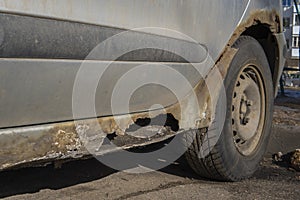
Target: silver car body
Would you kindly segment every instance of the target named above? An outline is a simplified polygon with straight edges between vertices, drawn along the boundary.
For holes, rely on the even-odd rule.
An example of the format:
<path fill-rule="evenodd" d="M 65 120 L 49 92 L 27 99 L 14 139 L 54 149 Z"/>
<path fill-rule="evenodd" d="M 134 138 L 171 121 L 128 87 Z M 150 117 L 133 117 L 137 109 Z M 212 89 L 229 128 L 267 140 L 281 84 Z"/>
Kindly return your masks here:
<path fill-rule="evenodd" d="M 150 0 L 58 0 L 0 0 L 0 139 L 0 169 L 6 169 L 30 162 L 82 156 L 87 154 L 79 141 L 73 121 L 72 98 L 75 79 L 83 60 L 92 65 L 104 67 L 112 60 L 116 59 L 114 53 L 121 49 L 129 51 L 133 41 L 148 41 L 147 45 L 154 46 L 177 44 L 175 48 L 193 63 L 201 63 L 204 70 L 209 71 L 220 64 L 225 67 L 220 70 L 224 76 L 228 65 L 235 51 L 229 48 L 240 35 L 246 33 L 258 39 L 266 39 L 276 48 L 268 55 L 273 74 L 273 81 L 276 86 L 283 67 L 285 40 L 283 35 L 281 1 L 277 0 Z M 171 55 L 163 51 L 149 50 L 145 52 L 135 52 L 121 58 L 114 63 L 100 83 L 96 97 L 97 116 L 101 125 L 109 124 L 103 131 L 107 134 L 116 133 L 121 136 L 125 134 L 113 126 L 114 120 L 109 117 L 113 114 L 110 108 L 110 96 L 118 79 L 135 66 L 151 62 L 156 63 L 167 63 L 186 77 L 194 88 L 199 88 L 199 82 L 208 77 L 200 77 L 189 64 L 177 56 Z M 212 112 L 207 104 L 207 89 L 200 88 L 199 106 L 201 115 L 197 113 L 191 114 L 188 121 L 181 121 L 176 110 L 176 98 L 162 88 L 154 88 L 145 90 L 132 98 L 130 108 L 134 120 L 143 119 L 149 107 L 159 101 L 179 123 L 179 130 L 198 127 L 208 127 L 212 121 L 209 116 Z M 96 58 L 88 57 L 90 52 L 99 44 L 127 30 L 127 35 L 115 46 L 106 46 L 106 51 Z M 84 115 L 78 119 L 89 125 L 88 119 L 94 116 Z M 271 38 L 260 38 L 260 30 L 263 35 L 265 29 L 269 33 Z M 208 51 L 212 62 L 204 62 L 203 59 Z M 120 119 L 124 113 L 122 109 L 115 112 Z M 187 110 L 193 105 L 187 102 L 182 109 Z M 204 47 L 201 51 L 194 46 L 199 44 Z M 124 122 L 124 127 L 127 128 L 132 124 Z M 263 30 L 259 29 L 262 24 Z"/>

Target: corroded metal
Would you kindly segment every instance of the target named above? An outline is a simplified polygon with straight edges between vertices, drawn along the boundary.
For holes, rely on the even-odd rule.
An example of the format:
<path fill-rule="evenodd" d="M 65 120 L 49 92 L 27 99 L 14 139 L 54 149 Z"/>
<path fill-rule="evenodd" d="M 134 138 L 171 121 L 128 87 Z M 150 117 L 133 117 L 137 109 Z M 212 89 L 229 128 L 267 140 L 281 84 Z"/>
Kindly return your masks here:
<path fill-rule="evenodd" d="M 210 93 L 205 81 L 212 81 L 210 72 L 206 77 L 199 77 L 187 63 L 175 63 L 169 64 L 175 69 L 181 72 L 190 82 L 194 89 L 198 102 L 194 102 L 189 92 L 181 102 L 177 102 L 170 96 L 157 95 L 153 98 L 148 98 L 149 102 L 134 101 L 131 117 L 119 115 L 118 124 L 107 109 L 109 101 L 104 97 L 114 89 L 109 86 L 114 77 L 119 77 L 134 66 L 144 63 L 130 62 L 118 62 L 103 83 L 106 87 L 104 92 L 98 95 L 105 100 L 95 105 L 102 109 L 95 125 L 95 120 L 76 120 L 77 127 L 73 121 L 71 96 L 74 80 L 81 63 L 74 60 L 0 59 L 0 115 L 1 119 L 0 140 L 0 170 L 14 167 L 22 164 L 69 158 L 81 158 L 89 154 L 84 145 L 90 144 L 97 154 L 101 154 L 114 151 L 120 148 L 124 149 L 149 144 L 167 139 L 186 130 L 197 128 L 204 128 L 210 126 L 213 120 L 215 111 L 211 101 L 217 97 L 218 93 Z M 121 28 L 125 30 L 144 27 L 157 27 L 161 29 L 145 29 L 149 33 L 183 40 L 189 40 L 181 34 L 175 34 L 176 30 L 192 38 L 198 43 L 206 47 L 212 60 L 208 63 L 202 63 L 206 70 L 211 72 L 217 68 L 225 78 L 230 63 L 237 50 L 232 47 L 237 38 L 250 27 L 260 24 L 266 25 L 275 39 L 277 46 L 276 64 L 274 71 L 274 81 L 278 81 L 284 62 L 284 37 L 282 31 L 282 20 L 281 1 L 267 0 L 262 1 L 258 0 L 242 1 L 238 0 L 200 1 L 174 1 L 158 0 L 152 1 L 118 0 L 106 1 L 90 0 L 85 2 L 64 0 L 59 1 L 7 0 L 0 0 L 0 12 L 58 20 Z M 97 148 L 107 134 L 116 134 L 116 137 L 128 137 L 134 133 L 128 134 L 128 130 L 136 121 L 168 114 L 172 116 L 179 127 L 177 131 L 172 130 L 168 127 L 159 127 L 158 134 L 149 133 L 152 137 L 137 142 L 131 139 L 115 140 L 120 146 L 115 149 L 107 149 L 97 153 Z M 163 101 L 165 111 L 157 112 L 155 116 L 150 117 L 148 112 L 143 112 L 157 100 Z M 164 29 L 175 30 L 172 32 L 164 31 Z M 195 107 L 200 109 L 195 113 Z M 143 94 L 149 96 L 148 91 Z M 116 141 L 128 141 L 124 143 Z"/>

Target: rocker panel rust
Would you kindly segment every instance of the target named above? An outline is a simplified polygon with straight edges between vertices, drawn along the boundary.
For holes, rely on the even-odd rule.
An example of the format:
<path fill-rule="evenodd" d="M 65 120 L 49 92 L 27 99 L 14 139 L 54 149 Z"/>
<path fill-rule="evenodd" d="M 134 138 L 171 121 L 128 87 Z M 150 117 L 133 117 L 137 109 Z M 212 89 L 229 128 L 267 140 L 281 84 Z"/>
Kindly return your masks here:
<path fill-rule="evenodd" d="M 149 112 L 134 114 L 128 116 L 118 116 L 118 122 L 117 124 L 114 117 L 106 117 L 95 120 L 76 121 L 77 127 L 74 122 L 69 122 L 54 124 L 0 130 L 0 170 L 8 169 L 28 163 L 42 163 L 46 161 L 50 161 L 71 158 L 82 158 L 90 154 L 84 146 L 85 142 L 101 141 L 107 134 L 115 134 L 119 136 L 126 136 L 126 130 L 135 122 L 139 119 L 149 118 Z M 203 80 L 195 87 L 194 91 L 198 98 L 198 102 L 192 102 L 188 95 L 180 104 L 176 104 L 166 109 L 166 113 L 157 112 L 156 116 L 163 114 L 171 114 L 178 122 L 179 129 L 177 132 L 167 129 L 168 133 L 140 143 L 127 144 L 121 148 L 125 149 L 137 146 L 141 146 L 164 140 L 189 129 L 196 128 L 208 127 L 213 120 L 213 110 L 211 97 L 205 82 Z M 219 59 L 216 63 L 214 68 L 218 68 L 224 79 L 231 61 L 237 50 L 231 47 L 238 37 L 248 28 L 259 23 L 267 24 L 274 35 L 280 32 L 280 23 L 278 20 L 278 13 L 275 11 L 258 10 L 252 12 L 248 20 L 244 22 L 236 29 Z M 198 113 L 192 113 L 192 109 L 196 106 L 200 109 Z M 83 127 L 87 127 L 82 131 L 78 131 L 78 124 Z M 78 135 L 78 132 L 85 135 L 84 139 Z M 101 131 L 97 125 L 98 123 L 101 127 Z M 110 149 L 106 153 L 114 150 Z M 210 75 L 205 78 L 208 80 Z"/>

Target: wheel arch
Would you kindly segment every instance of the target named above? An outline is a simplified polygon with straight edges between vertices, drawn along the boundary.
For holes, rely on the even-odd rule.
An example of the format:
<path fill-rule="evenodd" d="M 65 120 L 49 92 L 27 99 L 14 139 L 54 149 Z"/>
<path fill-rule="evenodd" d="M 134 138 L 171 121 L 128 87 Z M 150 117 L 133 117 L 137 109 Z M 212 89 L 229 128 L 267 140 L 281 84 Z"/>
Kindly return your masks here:
<path fill-rule="evenodd" d="M 282 44 L 279 44 L 279 42 L 276 36 L 271 30 L 269 25 L 267 24 L 258 24 L 250 27 L 245 30 L 241 35 L 251 36 L 252 37 L 256 39 L 261 45 L 262 46 L 267 57 L 271 72 L 272 73 L 274 92 L 276 92 L 277 88 L 278 79 L 280 76 L 282 72 L 282 68 L 280 60 L 282 59 L 280 53 L 280 49 Z"/>

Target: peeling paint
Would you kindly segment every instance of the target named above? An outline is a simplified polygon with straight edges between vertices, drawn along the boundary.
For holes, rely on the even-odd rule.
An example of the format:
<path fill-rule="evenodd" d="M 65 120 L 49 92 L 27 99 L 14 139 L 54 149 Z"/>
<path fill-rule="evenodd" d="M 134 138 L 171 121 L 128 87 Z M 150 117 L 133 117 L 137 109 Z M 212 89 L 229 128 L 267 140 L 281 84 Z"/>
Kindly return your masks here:
<path fill-rule="evenodd" d="M 102 144 L 104 138 L 108 134 L 116 134 L 117 138 L 116 143 L 124 149 L 153 143 L 164 140 L 186 130 L 197 128 L 205 128 L 209 126 L 212 120 L 213 111 L 212 104 L 212 100 L 207 86 L 203 80 L 195 87 L 194 91 L 197 97 L 197 102 L 191 99 L 192 94 L 188 96 L 181 102 L 173 105 L 165 109 L 166 114 L 163 111 L 155 112 L 155 115 L 150 115 L 149 112 L 120 116 L 100 118 L 96 120 L 84 120 L 76 122 L 68 122 L 57 124 L 44 125 L 36 127 L 29 127 L 0 130 L 0 170 L 17 166 L 27 163 L 37 163 L 54 160 L 69 158 L 78 158 L 89 155 L 85 146 L 91 143 L 93 147 Z M 279 28 L 278 15 L 275 11 L 259 10 L 251 13 L 250 18 L 239 26 L 233 35 L 223 53 L 215 65 L 219 70 L 222 76 L 225 77 L 231 61 L 237 51 L 231 47 L 240 35 L 248 28 L 259 23 L 270 25 L 270 30 L 275 33 L 280 32 Z M 167 114 L 172 115 L 178 121 L 179 131 L 175 132 L 166 127 L 163 132 L 154 135 L 149 138 L 143 138 L 137 142 L 125 132 L 130 128 L 130 126 L 140 119 L 154 118 L 160 115 L 165 115 Z M 195 112 L 195 107 L 199 108 L 198 112 Z"/>
<path fill-rule="evenodd" d="M 281 32 L 280 27 L 281 27 L 279 19 L 279 13 L 275 10 L 270 11 L 268 10 L 262 9 L 260 10 L 256 10 L 251 12 L 249 18 L 240 25 L 234 32 L 227 46 L 227 47 L 231 47 L 234 43 L 246 29 L 252 26 L 259 24 L 264 24 L 268 25 L 272 33 L 277 33 Z"/>
<path fill-rule="evenodd" d="M 125 130 L 129 128 L 130 125 L 140 119 L 148 117 L 150 113 L 131 114 L 131 120 L 127 119 L 130 115 L 116 117 L 122 124 L 117 124 L 114 117 L 106 117 L 93 120 L 92 119 L 73 122 L 67 122 L 58 124 L 46 125 L 42 125 L 38 127 L 28 127 L 3 130 L 0 131 L 0 170 L 29 163 L 42 163 L 45 161 L 70 158 L 80 158 L 90 154 L 89 153 L 85 147 L 87 146 L 94 149 L 95 152 L 89 152 L 92 153 L 96 153 L 98 148 L 102 143 L 107 134 L 111 134 L 116 133 L 118 137 L 124 138 L 128 138 L 128 134 L 125 133 Z M 122 144 L 121 148 L 128 148 L 145 145 L 164 140 L 176 134 L 174 131 L 168 131 L 162 135 L 156 134 L 153 138 L 149 138 L 145 140 L 140 140 L 136 141 L 132 139 L 126 141 L 130 141 L 133 143 Z M 124 130 L 123 134 L 119 134 L 121 129 Z"/>
<path fill-rule="evenodd" d="M 264 24 L 268 26 L 269 26 L 270 31 L 274 34 L 281 32 L 279 16 L 278 12 L 276 10 L 268 11 L 270 10 L 260 9 L 262 10 L 258 10 L 252 11 L 248 19 L 242 23 L 240 25 L 234 32 L 223 52 L 217 61 L 215 67 L 219 67 L 218 68 L 223 78 L 225 78 L 232 59 L 233 59 L 236 53 L 237 53 L 237 49 L 232 48 L 232 47 L 235 42 L 242 34 L 244 32 L 249 28 L 256 25 L 260 24 Z"/>

